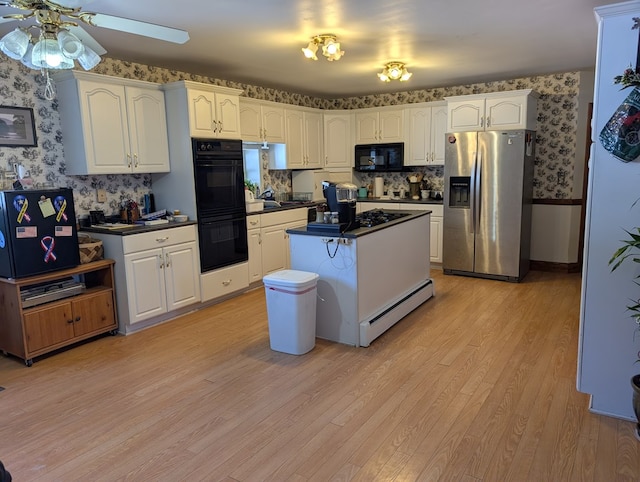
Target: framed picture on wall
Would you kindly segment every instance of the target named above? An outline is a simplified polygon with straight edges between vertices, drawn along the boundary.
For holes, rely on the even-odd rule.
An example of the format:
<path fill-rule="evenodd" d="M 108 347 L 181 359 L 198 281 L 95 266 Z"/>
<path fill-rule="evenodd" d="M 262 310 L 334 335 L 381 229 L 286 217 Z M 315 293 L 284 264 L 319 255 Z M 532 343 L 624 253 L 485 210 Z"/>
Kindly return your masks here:
<path fill-rule="evenodd" d="M 33 147 L 37 146 L 33 109 L 29 108 L 9 106 L 0 106 L 0 146 L 9 147 Z"/>

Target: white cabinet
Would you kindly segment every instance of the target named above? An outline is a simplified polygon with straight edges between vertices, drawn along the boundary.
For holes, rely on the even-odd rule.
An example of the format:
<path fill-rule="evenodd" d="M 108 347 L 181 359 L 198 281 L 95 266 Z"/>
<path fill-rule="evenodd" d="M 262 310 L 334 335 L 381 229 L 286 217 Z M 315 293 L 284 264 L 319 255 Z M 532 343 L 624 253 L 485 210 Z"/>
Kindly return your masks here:
<path fill-rule="evenodd" d="M 247 216 L 248 255 L 248 280 L 250 284 L 262 280 L 262 257 L 261 234 L 260 230 L 261 222 L 261 214 Z"/>
<path fill-rule="evenodd" d="M 176 91 L 186 105 L 186 109 L 188 118 L 181 121 L 188 123 L 190 137 L 205 138 L 241 139 L 240 120 L 240 109 L 239 96 L 241 90 L 187 81 L 179 81 L 166 84 L 163 87 L 167 93 Z M 181 112 L 170 111 L 172 115 L 182 115 Z"/>
<path fill-rule="evenodd" d="M 452 132 L 492 130 L 536 129 L 537 111 L 537 102 L 538 94 L 530 89 L 451 97 L 446 97 L 448 108 L 448 132 Z"/>
<path fill-rule="evenodd" d="M 256 101 L 252 99 L 241 98 L 240 103 L 240 121 L 242 137 L 242 141 L 255 142 L 286 143 L 285 132 L 284 107 L 280 104 Z"/>
<path fill-rule="evenodd" d="M 374 109 L 363 109 L 355 112 L 355 144 L 365 144 L 389 142 L 404 142 L 404 130 L 403 125 L 404 115 L 402 109 L 395 109 L 378 108 Z"/>
<path fill-rule="evenodd" d="M 202 298 L 203 302 L 229 295 L 235 292 L 245 289 L 248 285 L 248 263 L 241 263 L 204 273 L 200 277 L 200 282 Z"/>
<path fill-rule="evenodd" d="M 349 112 L 338 112 L 332 111 L 323 115 L 324 125 L 324 142 L 325 164 L 325 168 L 351 168 L 354 164 L 354 156 L 353 121 L 353 114 Z"/>
<path fill-rule="evenodd" d="M 263 276 L 276 271 L 290 267 L 289 236 L 285 230 L 306 225 L 308 208 L 301 208 L 247 216 L 247 223 L 249 242 L 249 282 L 261 281 Z"/>
<path fill-rule="evenodd" d="M 286 165 L 278 164 L 270 164 L 270 169 L 312 169 L 322 167 L 323 151 L 323 119 L 320 111 L 288 108 L 285 111 L 286 141 Z"/>
<path fill-rule="evenodd" d="M 76 71 L 67 71 L 56 74 L 57 91 L 65 151 L 67 174 L 81 175 L 96 174 L 157 173 L 170 171 L 166 115 L 164 94 L 158 84 Z"/>
<path fill-rule="evenodd" d="M 406 140 L 404 166 L 440 165 L 444 165 L 445 135 L 447 128 L 447 107 L 445 103 L 440 103 L 436 105 L 422 105 L 418 107 L 405 108 L 405 136 Z"/>
<path fill-rule="evenodd" d="M 128 333 L 170 317 L 173 312 L 201 301 L 200 288 L 199 261 L 195 225 L 189 225 L 124 236 L 114 234 L 90 233 L 95 237 L 103 241 L 105 255 L 115 259 L 116 295 L 120 332 Z"/>

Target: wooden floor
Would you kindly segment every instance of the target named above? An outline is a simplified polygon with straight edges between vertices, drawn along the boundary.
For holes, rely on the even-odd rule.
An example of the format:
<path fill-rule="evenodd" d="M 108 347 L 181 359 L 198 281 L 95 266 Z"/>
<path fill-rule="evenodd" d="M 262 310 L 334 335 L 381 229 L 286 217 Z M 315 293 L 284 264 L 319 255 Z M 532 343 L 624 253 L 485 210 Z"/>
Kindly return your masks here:
<path fill-rule="evenodd" d="M 318 340 L 315 349 L 302 357 L 270 351 L 263 289 L 259 289 L 210 308 L 130 336 L 107 337 L 37 360 L 30 369 L 14 358 L 0 358 L 0 456 L 16 481 L 211 480 L 241 481 L 416 480 L 489 481 L 640 481 L 640 444 L 633 436 L 634 424 L 588 413 L 588 396 L 575 390 L 580 281 L 579 275 L 532 272 L 519 284 L 434 274 L 436 295 L 365 349 Z"/>

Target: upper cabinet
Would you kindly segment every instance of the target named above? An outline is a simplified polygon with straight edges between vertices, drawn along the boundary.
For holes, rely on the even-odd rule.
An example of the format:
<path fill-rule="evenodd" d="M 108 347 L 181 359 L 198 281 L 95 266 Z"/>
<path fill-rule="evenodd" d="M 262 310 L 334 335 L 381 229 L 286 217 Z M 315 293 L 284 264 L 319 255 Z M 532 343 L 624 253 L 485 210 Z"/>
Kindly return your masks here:
<path fill-rule="evenodd" d="M 164 94 L 158 84 L 76 71 L 64 71 L 56 74 L 57 94 L 63 134 L 67 174 L 77 175 L 102 174 L 153 173 L 170 171 Z"/>
<path fill-rule="evenodd" d="M 354 161 L 353 120 L 353 114 L 347 111 L 328 111 L 323 115 L 324 125 L 324 142 L 325 164 L 325 168 L 346 168 L 353 167 Z"/>
<path fill-rule="evenodd" d="M 362 109 L 355 112 L 355 144 L 365 144 L 395 142 L 404 142 L 403 113 L 403 109 L 371 108 L 373 109 Z"/>
<path fill-rule="evenodd" d="M 241 139 L 240 122 L 240 112 L 239 95 L 241 90 L 187 81 L 179 81 L 163 85 L 166 92 L 175 91 L 186 93 L 189 131 L 190 137 L 197 138 Z"/>
<path fill-rule="evenodd" d="M 240 100 L 240 114 L 241 136 L 243 141 L 256 142 L 282 143 L 286 142 L 285 135 L 285 129 L 284 108 L 282 104 L 254 100 L 242 97 Z"/>
<path fill-rule="evenodd" d="M 447 127 L 447 105 L 443 102 L 438 103 L 420 104 L 414 107 L 405 108 L 405 153 L 404 166 L 444 165 L 445 135 Z"/>
<path fill-rule="evenodd" d="M 323 151 L 323 118 L 320 112 L 312 109 L 294 108 L 285 108 L 286 144 L 286 166 L 278 165 L 270 165 L 270 169 L 309 169 L 322 167 Z"/>
<path fill-rule="evenodd" d="M 537 102 L 538 94 L 530 89 L 451 97 L 446 98 L 448 106 L 448 132 L 476 131 L 489 130 L 536 129 L 537 111 Z"/>

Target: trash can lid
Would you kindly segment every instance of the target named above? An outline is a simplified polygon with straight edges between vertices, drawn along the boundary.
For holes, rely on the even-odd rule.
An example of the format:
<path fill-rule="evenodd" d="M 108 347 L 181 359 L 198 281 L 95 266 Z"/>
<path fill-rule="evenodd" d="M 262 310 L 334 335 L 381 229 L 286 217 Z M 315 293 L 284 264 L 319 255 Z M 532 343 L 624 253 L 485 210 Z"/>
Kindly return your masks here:
<path fill-rule="evenodd" d="M 315 284 L 320 276 L 316 273 L 302 271 L 285 269 L 267 275 L 262 278 L 265 285 L 297 287 Z"/>

